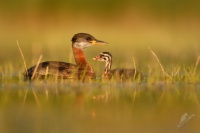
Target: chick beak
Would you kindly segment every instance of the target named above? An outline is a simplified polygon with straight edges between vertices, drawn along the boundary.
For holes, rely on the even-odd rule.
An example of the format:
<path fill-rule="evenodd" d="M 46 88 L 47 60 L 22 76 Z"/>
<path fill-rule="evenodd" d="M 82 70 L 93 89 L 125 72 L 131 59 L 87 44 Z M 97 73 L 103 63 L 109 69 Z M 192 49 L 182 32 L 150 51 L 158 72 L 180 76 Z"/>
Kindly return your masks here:
<path fill-rule="evenodd" d="M 100 58 L 100 56 L 97 56 L 91 59 L 95 60 L 99 60 Z"/>
<path fill-rule="evenodd" d="M 97 60 L 95 56 L 94 58 L 91 59 L 96 60 Z"/>

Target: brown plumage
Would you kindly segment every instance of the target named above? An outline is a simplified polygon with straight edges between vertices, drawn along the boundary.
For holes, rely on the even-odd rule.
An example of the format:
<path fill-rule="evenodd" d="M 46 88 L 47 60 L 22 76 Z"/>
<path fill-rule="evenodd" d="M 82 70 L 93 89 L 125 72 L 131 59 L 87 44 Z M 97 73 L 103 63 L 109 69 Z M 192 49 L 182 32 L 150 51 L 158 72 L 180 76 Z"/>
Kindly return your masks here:
<path fill-rule="evenodd" d="M 102 73 L 102 78 L 109 79 L 113 78 L 119 80 L 127 80 L 131 79 L 131 80 L 135 78 L 139 77 L 140 73 L 134 69 L 126 69 L 118 68 L 111 70 L 112 64 L 112 57 L 111 53 L 107 52 L 103 52 L 101 53 L 94 58 L 93 59 L 93 60 L 102 61 L 106 63 L 103 74 Z"/>
<path fill-rule="evenodd" d="M 67 63 L 65 62 L 53 61 L 49 61 L 43 62 L 39 64 L 35 74 L 33 78 L 32 78 L 36 65 L 32 67 L 27 70 L 28 73 L 24 73 L 25 80 L 26 79 L 31 79 L 48 77 L 50 76 L 62 78 L 66 79 L 71 78 L 81 79 L 82 78 L 96 78 L 95 73 L 92 68 L 90 64 L 87 61 L 84 54 L 84 48 L 89 47 L 94 45 L 107 44 L 106 42 L 95 39 L 92 35 L 85 33 L 78 33 L 74 35 L 72 39 L 72 48 L 76 64 Z"/>

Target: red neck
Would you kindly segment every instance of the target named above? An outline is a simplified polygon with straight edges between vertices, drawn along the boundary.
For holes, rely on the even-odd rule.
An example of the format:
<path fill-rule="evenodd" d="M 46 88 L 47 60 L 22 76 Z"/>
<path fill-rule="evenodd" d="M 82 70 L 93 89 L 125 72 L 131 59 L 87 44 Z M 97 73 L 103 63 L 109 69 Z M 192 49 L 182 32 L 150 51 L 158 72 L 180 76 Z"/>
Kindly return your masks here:
<path fill-rule="evenodd" d="M 73 52 L 76 64 L 80 66 L 85 68 L 87 65 L 87 68 L 92 70 L 92 67 L 91 66 L 87 61 L 84 54 L 83 50 L 78 48 L 73 47 L 72 50 L 73 48 Z"/>
<path fill-rule="evenodd" d="M 76 64 L 84 67 L 84 65 L 85 67 L 88 63 L 85 57 L 83 50 L 78 48 L 72 47 L 74 48 L 72 48 L 75 60 Z"/>
<path fill-rule="evenodd" d="M 88 75 L 92 77 L 95 77 L 95 74 L 91 66 L 87 61 L 84 54 L 83 50 L 78 48 L 72 47 L 73 52 L 76 64 L 80 67 L 85 69 L 86 68 L 87 68 L 86 75 Z"/>

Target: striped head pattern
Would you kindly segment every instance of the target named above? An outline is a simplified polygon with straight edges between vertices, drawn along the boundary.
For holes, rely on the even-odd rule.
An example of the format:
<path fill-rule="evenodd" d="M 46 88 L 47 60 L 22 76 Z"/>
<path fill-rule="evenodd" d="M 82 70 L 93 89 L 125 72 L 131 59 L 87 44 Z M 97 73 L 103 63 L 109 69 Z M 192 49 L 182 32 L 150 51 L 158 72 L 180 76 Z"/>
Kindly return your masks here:
<path fill-rule="evenodd" d="M 105 70 L 105 73 L 107 73 L 111 70 L 112 62 L 112 57 L 111 53 L 107 52 L 103 52 L 101 53 L 92 59 L 94 60 L 106 62 L 105 68 L 104 72 Z"/>

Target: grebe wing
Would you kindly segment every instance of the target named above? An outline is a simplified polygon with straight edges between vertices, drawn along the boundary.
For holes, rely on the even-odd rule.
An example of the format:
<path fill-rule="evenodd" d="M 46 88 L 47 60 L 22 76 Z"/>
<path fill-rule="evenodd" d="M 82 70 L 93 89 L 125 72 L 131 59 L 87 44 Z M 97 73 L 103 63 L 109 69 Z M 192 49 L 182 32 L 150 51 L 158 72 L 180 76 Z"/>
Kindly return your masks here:
<path fill-rule="evenodd" d="M 45 61 L 47 62 L 42 62 L 39 64 L 35 74 L 35 77 L 39 76 L 43 77 L 47 75 L 49 76 L 52 75 L 52 76 L 56 76 L 64 78 L 70 78 L 76 75 L 78 75 L 78 71 L 79 67 L 77 65 L 69 63 L 56 61 Z M 32 76 L 36 67 L 36 65 L 32 67 L 27 70 L 28 74 L 28 76 L 25 72 L 24 76 L 29 78 L 30 80 Z"/>

